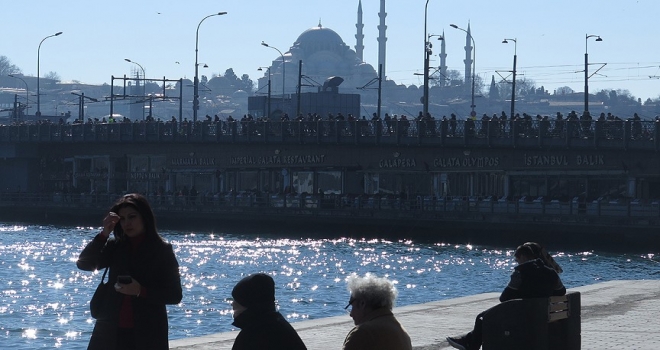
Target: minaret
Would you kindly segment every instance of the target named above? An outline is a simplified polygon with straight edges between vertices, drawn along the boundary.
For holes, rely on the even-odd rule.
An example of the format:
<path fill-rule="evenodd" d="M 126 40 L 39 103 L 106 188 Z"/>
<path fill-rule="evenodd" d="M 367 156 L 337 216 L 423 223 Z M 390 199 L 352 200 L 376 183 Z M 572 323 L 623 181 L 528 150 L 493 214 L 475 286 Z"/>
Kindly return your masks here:
<path fill-rule="evenodd" d="M 446 82 L 447 77 L 447 73 L 446 56 L 447 58 L 446 49 L 446 39 L 445 34 L 443 29 L 441 45 L 441 51 L 439 55 L 440 61 L 439 74 L 440 72 L 440 78 L 442 81 L 441 86 L 444 86 Z"/>
<path fill-rule="evenodd" d="M 360 0 L 358 7 L 358 15 L 356 27 L 357 29 L 357 33 L 355 36 L 356 40 L 356 44 L 355 49 L 357 56 L 360 60 L 360 61 L 364 62 L 363 55 L 364 48 L 363 41 L 364 37 L 363 30 L 364 25 L 362 20 L 363 14 L 361 0 Z"/>
<path fill-rule="evenodd" d="M 382 73 L 383 77 L 386 77 L 386 41 L 387 41 L 385 19 L 387 15 L 385 11 L 385 0 L 381 0 L 380 5 L 380 13 L 379 11 L 380 24 L 378 25 L 379 37 L 378 36 L 379 49 L 378 60 L 379 66 L 382 65 Z"/>
<path fill-rule="evenodd" d="M 466 38 L 466 42 L 465 51 L 466 56 L 464 61 L 465 65 L 465 80 L 466 84 L 471 81 L 472 73 L 472 52 L 473 48 L 472 46 L 471 35 L 470 24 L 468 23 Z"/>

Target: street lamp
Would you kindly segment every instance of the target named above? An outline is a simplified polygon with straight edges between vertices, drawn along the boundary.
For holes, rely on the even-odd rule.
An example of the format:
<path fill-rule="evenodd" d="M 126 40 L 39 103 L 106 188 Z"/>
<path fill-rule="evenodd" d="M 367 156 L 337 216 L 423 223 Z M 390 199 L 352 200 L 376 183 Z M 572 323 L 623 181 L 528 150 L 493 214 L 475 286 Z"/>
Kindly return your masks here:
<path fill-rule="evenodd" d="M 198 65 L 198 47 L 199 29 L 203 21 L 210 17 L 216 16 L 223 15 L 227 14 L 227 12 L 221 12 L 212 14 L 205 17 L 200 21 L 197 27 L 196 33 L 195 54 L 195 66 L 194 85 L 193 114 L 193 121 L 197 122 L 197 118 L 199 106 L 199 86 Z"/>
<path fill-rule="evenodd" d="M 131 60 L 127 58 L 125 58 L 125 61 L 131 63 L 133 63 L 140 67 L 140 68 L 142 71 L 143 76 L 143 80 L 147 79 L 146 78 L 146 76 L 145 69 L 139 63 Z M 143 82 L 143 87 L 146 83 Z"/>
<path fill-rule="evenodd" d="M 257 71 L 261 71 L 265 68 L 267 69 L 268 79 L 267 99 L 267 117 L 270 118 L 271 110 L 271 76 L 270 67 L 259 67 Z"/>
<path fill-rule="evenodd" d="M 21 80 L 25 85 L 26 89 L 26 101 L 25 106 L 26 104 L 25 110 L 26 115 L 27 113 L 28 106 L 29 100 L 28 101 L 29 96 L 29 93 L 28 86 L 27 82 L 23 79 L 19 77 L 12 74 L 10 74 L 7 76 Z"/>
<path fill-rule="evenodd" d="M 58 32 L 56 33 L 48 36 L 42 39 L 38 47 L 37 71 L 37 110 L 35 114 L 35 115 L 39 116 L 41 115 L 40 106 L 40 49 L 43 42 L 47 39 L 51 37 L 60 36 L 64 32 Z"/>
<path fill-rule="evenodd" d="M 504 43 L 508 43 L 508 41 L 513 41 L 514 43 L 513 69 L 512 72 L 512 86 L 511 103 L 511 107 L 510 116 L 512 117 L 514 116 L 515 104 L 515 95 L 516 89 L 515 91 L 516 83 L 516 74 L 517 52 L 517 41 L 514 37 L 514 39 L 506 39 L 506 38 L 501 42 Z"/>
<path fill-rule="evenodd" d="M 472 74 L 471 101 L 471 115 L 476 117 L 475 110 L 475 106 L 476 108 L 474 97 L 475 99 L 475 91 L 476 57 L 476 47 L 475 42 L 470 32 L 462 28 L 461 28 L 454 24 L 449 25 L 454 28 L 462 31 L 466 33 L 470 38 L 472 42 L 472 54 L 473 52 L 472 64 L 473 66 L 471 76 Z"/>
<path fill-rule="evenodd" d="M 424 87 L 423 94 L 423 115 L 426 116 L 428 112 L 429 98 L 429 58 L 431 54 L 430 49 L 430 44 L 427 37 L 427 14 L 428 4 L 430 0 L 427 0 L 425 4 L 424 19 L 424 68 L 423 77 L 424 75 L 423 83 Z"/>
<path fill-rule="evenodd" d="M 432 55 L 432 47 L 431 38 L 438 37 L 437 41 L 438 40 L 444 40 L 444 37 L 442 35 L 428 34 L 425 44 L 424 72 L 423 74 L 424 78 L 424 82 L 423 99 L 423 115 L 428 115 L 429 99 L 429 84 L 430 78 L 430 58 Z"/>
<path fill-rule="evenodd" d="M 263 46 L 271 48 L 277 51 L 280 55 L 282 59 L 282 103 L 284 102 L 285 96 L 285 60 L 284 56 L 280 50 L 274 47 L 269 45 L 263 41 L 261 43 L 262 47 Z"/>
<path fill-rule="evenodd" d="M 588 72 L 588 48 L 587 50 L 588 39 L 594 37 L 596 38 L 595 41 L 602 41 L 601 37 L 597 35 L 590 35 L 586 34 L 585 37 L 585 70 L 584 68 L 585 75 L 584 104 L 584 111 L 588 113 L 588 102 L 589 98 L 588 81 L 589 77 Z"/>
<path fill-rule="evenodd" d="M 141 100 L 143 101 L 142 103 L 144 104 L 144 100 L 146 97 L 146 75 L 145 70 L 142 65 L 141 65 L 137 62 L 131 60 L 127 58 L 123 59 L 127 62 L 137 64 L 135 65 L 139 66 L 142 71 L 143 83 L 143 97 Z M 144 119 L 144 107 L 143 105 L 142 111 L 143 117 L 143 121 Z"/>

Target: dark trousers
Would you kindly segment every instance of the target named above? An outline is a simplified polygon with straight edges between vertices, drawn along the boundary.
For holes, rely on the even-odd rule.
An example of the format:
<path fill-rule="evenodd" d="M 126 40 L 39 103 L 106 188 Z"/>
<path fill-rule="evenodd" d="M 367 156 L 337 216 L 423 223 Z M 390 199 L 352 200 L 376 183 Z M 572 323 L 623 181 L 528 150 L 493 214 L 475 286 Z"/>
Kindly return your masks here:
<path fill-rule="evenodd" d="M 116 350 L 136 350 L 135 333 L 133 328 L 118 328 L 117 332 L 117 345 Z"/>
<path fill-rule="evenodd" d="M 469 345 L 467 350 L 479 350 L 482 344 L 483 317 L 491 309 L 487 309 L 476 316 L 475 323 L 473 330 L 466 335 Z"/>

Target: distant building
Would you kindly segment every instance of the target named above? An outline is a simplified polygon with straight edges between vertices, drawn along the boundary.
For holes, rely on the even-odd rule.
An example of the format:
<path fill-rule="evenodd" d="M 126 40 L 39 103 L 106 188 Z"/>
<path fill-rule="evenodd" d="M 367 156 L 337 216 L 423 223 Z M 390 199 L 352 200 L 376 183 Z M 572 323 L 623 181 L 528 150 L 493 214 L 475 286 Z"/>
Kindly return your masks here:
<path fill-rule="evenodd" d="M 271 73 L 271 92 L 274 96 L 282 94 L 282 74 L 286 74 L 284 83 L 286 95 L 295 94 L 299 78 L 299 62 L 302 61 L 302 92 L 316 91 L 317 87 L 321 86 L 326 79 L 333 76 L 339 76 L 345 80 L 339 91 L 355 93 L 357 88 L 362 87 L 377 76 L 376 70 L 369 64 L 362 62 L 354 50 L 349 47 L 336 32 L 319 24 L 318 26 L 308 29 L 299 36 L 289 50 L 283 54 L 286 68 L 282 66 L 282 57 L 274 57 L 270 70 L 266 70 L 263 77 L 258 79 L 258 89 L 266 92 L 268 81 L 268 74 Z"/>

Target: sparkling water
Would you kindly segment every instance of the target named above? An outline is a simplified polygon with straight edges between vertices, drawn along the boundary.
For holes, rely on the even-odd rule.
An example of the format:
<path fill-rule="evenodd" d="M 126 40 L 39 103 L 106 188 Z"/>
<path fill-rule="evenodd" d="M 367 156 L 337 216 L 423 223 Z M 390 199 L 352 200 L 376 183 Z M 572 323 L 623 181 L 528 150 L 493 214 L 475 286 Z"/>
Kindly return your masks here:
<path fill-rule="evenodd" d="M 402 306 L 487 292 L 500 292 L 506 284 L 515 262 L 512 256 L 514 247 L 450 245 L 441 242 L 417 241 L 358 240 L 345 238 L 295 238 L 284 233 L 280 236 L 209 232 L 160 231 L 162 235 L 173 244 L 180 266 L 184 295 L 181 304 L 168 306 L 170 340 L 232 330 L 231 289 L 243 277 L 254 272 L 265 272 L 273 275 L 276 283 L 276 297 L 280 310 L 291 322 L 341 315 L 350 318 L 343 309 L 349 298 L 345 280 L 352 273 L 363 275 L 368 272 L 395 280 L 399 294 L 396 305 Z M 0 223 L 0 341 L 2 348 L 23 349 L 50 348 L 85 349 L 95 321 L 89 315 L 89 301 L 102 273 L 81 271 L 76 268 L 75 262 L 82 248 L 101 229 L 88 227 L 14 226 Z M 626 254 L 611 254 L 595 251 L 557 251 L 552 254 L 565 271 L 561 276 L 567 288 L 618 279 L 659 279 L 660 273 L 657 252 Z"/>

